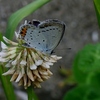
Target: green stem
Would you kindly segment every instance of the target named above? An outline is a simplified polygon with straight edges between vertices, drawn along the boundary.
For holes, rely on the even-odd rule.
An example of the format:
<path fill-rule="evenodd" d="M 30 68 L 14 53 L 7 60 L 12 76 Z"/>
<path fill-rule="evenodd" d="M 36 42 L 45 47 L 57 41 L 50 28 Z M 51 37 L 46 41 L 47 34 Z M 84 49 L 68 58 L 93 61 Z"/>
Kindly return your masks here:
<path fill-rule="evenodd" d="M 0 65 L 0 79 L 5 93 L 7 100 L 16 100 L 15 93 L 14 95 L 14 90 L 10 81 L 9 82 L 10 78 L 9 76 L 2 76 L 2 75 L 4 71 L 3 72 L 4 68 L 4 67 Z"/>
<path fill-rule="evenodd" d="M 33 92 L 33 87 L 31 85 L 29 88 L 28 86 L 27 92 L 28 96 L 28 100 L 38 100 L 38 98 L 34 91 Z"/>

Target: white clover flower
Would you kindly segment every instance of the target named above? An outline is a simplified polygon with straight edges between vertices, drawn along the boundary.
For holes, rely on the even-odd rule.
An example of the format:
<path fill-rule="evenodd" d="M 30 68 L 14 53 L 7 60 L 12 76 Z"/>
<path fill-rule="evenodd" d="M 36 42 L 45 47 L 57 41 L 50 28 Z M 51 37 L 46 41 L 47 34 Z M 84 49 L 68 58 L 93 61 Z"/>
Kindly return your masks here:
<path fill-rule="evenodd" d="M 50 55 L 50 56 L 46 54 L 40 52 L 32 48 L 29 48 L 22 46 L 22 41 L 18 39 L 17 38 L 18 41 L 18 43 L 14 42 L 10 40 L 5 37 L 3 37 L 4 41 L 9 45 L 7 45 L 2 42 L 1 43 L 2 52 L 1 50 L 0 54 L 0 62 L 4 65 L 10 69 L 6 72 L 2 74 L 5 75 L 12 75 L 11 80 L 9 81 L 14 81 L 18 83 L 19 85 L 23 85 L 26 88 L 30 86 L 31 85 L 33 85 L 35 87 L 41 87 L 40 83 L 48 79 L 52 74 L 52 72 L 50 70 L 50 66 L 51 66 L 56 62 L 58 62 L 56 61 L 60 59 L 63 57 L 59 57 L 55 55 Z M 18 38 L 18 34 L 16 33 L 15 32 L 16 36 Z"/>

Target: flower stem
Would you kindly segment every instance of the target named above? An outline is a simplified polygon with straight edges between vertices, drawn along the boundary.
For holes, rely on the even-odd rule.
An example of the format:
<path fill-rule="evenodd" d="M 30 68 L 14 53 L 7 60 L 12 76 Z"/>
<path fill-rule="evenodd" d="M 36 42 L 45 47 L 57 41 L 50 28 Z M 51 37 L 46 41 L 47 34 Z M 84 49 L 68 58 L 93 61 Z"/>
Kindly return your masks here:
<path fill-rule="evenodd" d="M 26 89 L 28 96 L 28 100 L 39 100 L 37 96 L 33 90 L 33 89 L 32 86 L 28 87 L 27 91 Z"/>
<path fill-rule="evenodd" d="M 9 77 L 9 76 L 4 77 L 6 76 L 2 76 L 2 74 L 4 71 L 2 70 L 5 70 L 3 66 L 0 65 L 0 79 L 5 93 L 7 100 L 16 100 L 15 93 L 14 95 L 14 90 L 10 81 L 8 80 L 10 80 Z M 11 96 L 10 97 L 10 95 L 11 95 Z"/>

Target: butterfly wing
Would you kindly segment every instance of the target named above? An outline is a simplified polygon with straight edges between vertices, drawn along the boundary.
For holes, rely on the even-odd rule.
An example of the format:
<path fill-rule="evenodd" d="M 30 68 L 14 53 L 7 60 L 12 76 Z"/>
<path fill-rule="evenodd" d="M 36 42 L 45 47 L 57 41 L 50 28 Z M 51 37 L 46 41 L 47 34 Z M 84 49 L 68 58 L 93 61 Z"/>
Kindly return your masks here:
<path fill-rule="evenodd" d="M 64 33 L 65 28 L 65 24 L 63 22 L 56 20 L 54 20 L 50 19 L 45 21 L 39 22 L 41 21 L 35 20 L 33 21 L 28 23 L 27 25 L 28 27 L 25 35 L 23 39 L 24 39 L 27 45 L 32 48 L 36 48 L 35 49 L 45 53 L 51 53 L 57 45 L 58 45 L 62 38 Z"/>
<path fill-rule="evenodd" d="M 62 22 L 58 20 L 54 20 L 50 19 L 45 21 L 44 21 L 39 24 L 39 27 L 42 32 L 42 33 L 46 40 L 46 48 L 43 50 L 47 53 L 51 53 L 57 46 L 60 42 L 63 36 L 65 29 L 65 24 Z"/>

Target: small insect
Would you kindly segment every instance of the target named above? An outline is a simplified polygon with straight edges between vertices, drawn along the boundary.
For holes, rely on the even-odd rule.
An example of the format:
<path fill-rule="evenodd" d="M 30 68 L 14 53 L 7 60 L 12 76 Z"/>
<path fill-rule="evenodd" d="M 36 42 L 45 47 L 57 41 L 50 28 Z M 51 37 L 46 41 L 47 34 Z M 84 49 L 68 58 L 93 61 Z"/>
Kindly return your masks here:
<path fill-rule="evenodd" d="M 25 41 L 25 44 L 22 45 L 32 48 L 33 48 L 40 51 L 44 53 L 51 54 L 53 51 L 57 46 L 60 42 L 63 36 L 65 29 L 65 24 L 63 22 L 56 19 L 50 19 L 43 21 L 35 20 L 27 22 L 21 26 L 20 27 L 19 34 L 21 39 Z"/>

